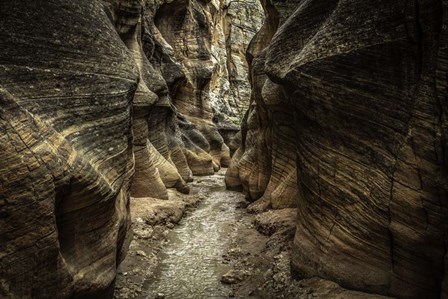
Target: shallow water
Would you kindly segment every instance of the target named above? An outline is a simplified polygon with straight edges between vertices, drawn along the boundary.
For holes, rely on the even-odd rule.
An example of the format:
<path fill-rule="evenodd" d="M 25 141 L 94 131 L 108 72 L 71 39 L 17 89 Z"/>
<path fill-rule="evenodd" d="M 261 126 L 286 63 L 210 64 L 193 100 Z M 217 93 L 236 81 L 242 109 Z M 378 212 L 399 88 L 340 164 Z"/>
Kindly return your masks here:
<path fill-rule="evenodd" d="M 161 261 L 154 274 L 154 279 L 146 282 L 144 287 L 148 299 L 157 298 L 157 294 L 163 294 L 167 299 L 202 298 L 227 298 L 231 290 L 220 282 L 221 276 L 229 270 L 228 266 L 222 263 L 222 258 L 235 231 L 235 223 L 241 219 L 244 212 L 244 209 L 235 209 L 238 203 L 245 199 L 241 193 L 226 190 L 224 182 L 224 170 L 212 176 L 199 178 L 193 186 L 200 189 L 199 193 L 205 197 L 198 208 L 184 218 L 168 235 L 169 242 L 160 254 Z"/>

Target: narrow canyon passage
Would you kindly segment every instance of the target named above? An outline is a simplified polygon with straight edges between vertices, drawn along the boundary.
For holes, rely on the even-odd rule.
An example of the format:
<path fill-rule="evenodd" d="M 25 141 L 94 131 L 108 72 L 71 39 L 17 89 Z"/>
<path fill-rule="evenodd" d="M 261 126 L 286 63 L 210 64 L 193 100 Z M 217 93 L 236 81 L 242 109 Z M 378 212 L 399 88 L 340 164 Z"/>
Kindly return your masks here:
<path fill-rule="evenodd" d="M 262 262 L 267 257 L 258 255 L 266 245 L 268 237 L 259 233 L 255 228 L 254 221 L 256 217 L 245 210 L 246 204 L 243 193 L 227 190 L 224 181 L 226 169 L 222 169 L 213 175 L 198 177 L 190 184 L 191 192 L 187 195 L 169 189 L 169 200 L 159 200 L 152 198 L 137 198 L 132 201 L 131 211 L 133 222 L 134 235 L 125 260 L 120 264 L 114 297 L 118 299 L 136 298 L 140 299 L 165 298 L 229 298 L 235 294 L 234 286 L 250 274 L 247 270 Z M 267 270 L 262 268 L 252 271 L 254 281 L 247 280 L 249 291 L 257 288 L 263 281 L 256 275 Z M 244 264 L 240 264 L 240 257 L 244 257 Z M 270 265 L 267 259 L 264 266 Z M 252 267 L 247 266 L 250 262 Z"/>
<path fill-rule="evenodd" d="M 159 200 L 152 198 L 135 198 L 131 207 L 134 235 L 125 260 L 119 266 L 114 299 L 208 299 L 251 298 L 255 299 L 276 298 L 304 299 L 313 298 L 329 298 L 384 299 L 385 297 L 345 290 L 335 283 L 317 278 L 296 280 L 290 268 L 291 244 L 295 230 L 296 208 L 289 208 L 267 211 L 256 215 L 248 213 L 246 207 L 248 203 L 242 193 L 227 190 L 224 181 L 226 168 L 221 170 L 213 175 L 200 177 L 196 177 L 194 182 L 190 183 L 191 193 L 187 195 L 169 189 L 169 200 Z"/>
<path fill-rule="evenodd" d="M 0 0 L 0 299 L 207 299 L 211 298 L 266 299 L 386 299 L 448 299 L 448 0 L 76 0 L 25 1 Z"/>
<path fill-rule="evenodd" d="M 212 176 L 199 178 L 192 184 L 194 188 L 199 188 L 205 198 L 193 212 L 182 219 L 178 226 L 167 234 L 168 243 L 160 254 L 160 263 L 154 273 L 154 277 L 145 284 L 143 294 L 148 294 L 147 299 L 164 296 L 175 299 L 190 298 L 226 298 L 230 292 L 228 287 L 220 282 L 221 277 L 229 270 L 229 266 L 224 264 L 222 257 L 226 250 L 232 237 L 236 232 L 236 222 L 243 221 L 250 223 L 250 217 L 236 207 L 245 197 L 240 193 L 226 190 L 224 179 L 225 169 Z"/>

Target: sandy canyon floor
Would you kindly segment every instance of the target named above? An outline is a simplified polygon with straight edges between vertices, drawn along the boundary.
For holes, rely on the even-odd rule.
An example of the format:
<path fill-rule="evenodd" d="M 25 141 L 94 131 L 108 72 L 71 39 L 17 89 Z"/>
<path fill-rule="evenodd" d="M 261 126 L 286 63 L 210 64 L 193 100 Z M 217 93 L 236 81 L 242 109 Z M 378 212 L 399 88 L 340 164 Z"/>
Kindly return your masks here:
<path fill-rule="evenodd" d="M 287 209 L 270 211 L 256 215 L 247 213 L 246 208 L 248 204 L 241 193 L 226 190 L 224 182 L 225 168 L 214 175 L 205 177 L 197 177 L 191 185 L 191 194 L 185 195 L 170 190 L 170 200 L 160 200 L 149 198 L 140 198 L 132 201 L 132 211 L 134 234 L 127 257 L 120 266 L 116 284 L 115 299 L 138 298 L 146 299 L 221 298 L 382 298 L 377 296 L 345 290 L 334 283 L 316 278 L 303 280 L 295 279 L 289 264 L 290 245 L 295 231 L 294 220 L 296 213 L 295 209 Z"/>

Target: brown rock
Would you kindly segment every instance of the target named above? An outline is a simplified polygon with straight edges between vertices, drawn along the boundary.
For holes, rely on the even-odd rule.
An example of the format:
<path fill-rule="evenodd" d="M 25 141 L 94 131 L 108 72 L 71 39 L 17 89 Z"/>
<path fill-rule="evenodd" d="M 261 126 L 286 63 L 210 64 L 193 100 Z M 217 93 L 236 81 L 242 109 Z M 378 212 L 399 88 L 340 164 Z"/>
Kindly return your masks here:
<path fill-rule="evenodd" d="M 99 3 L 95 1 L 71 1 L 60 0 L 40 2 L 20 1 L 3 1 L 0 5 L 0 28 L 3 33 L 0 42 L 0 153 L 0 298 L 77 298 L 89 295 L 107 297 L 111 295 L 117 265 L 124 256 L 126 237 L 130 226 L 129 209 L 129 186 L 133 168 L 130 105 L 138 77 L 134 62 L 116 33 Z"/>
<path fill-rule="evenodd" d="M 268 20 L 252 42 L 248 56 L 251 61 L 252 104 L 242 127 L 242 146 L 237 152 L 225 180 L 232 189 L 241 184 L 250 200 L 260 199 L 268 206 L 286 207 L 293 203 L 299 207 L 292 262 L 295 270 L 304 277 L 318 276 L 335 281 L 343 287 L 406 298 L 435 298 L 447 296 L 446 260 L 446 236 L 448 231 L 446 196 L 448 188 L 446 154 L 447 147 L 446 60 L 446 3 L 438 0 L 421 0 L 410 3 L 403 1 L 313 1 L 264 2 Z"/>
<path fill-rule="evenodd" d="M 287 209 L 272 210 L 256 215 L 254 223 L 258 231 L 265 235 L 271 235 L 279 231 L 294 231 L 295 229 L 297 218 L 297 209 L 291 208 Z"/>
<path fill-rule="evenodd" d="M 244 277 L 244 273 L 243 273 L 239 270 L 230 270 L 221 277 L 221 282 L 225 283 L 226 284 L 235 284 L 242 281 Z"/>

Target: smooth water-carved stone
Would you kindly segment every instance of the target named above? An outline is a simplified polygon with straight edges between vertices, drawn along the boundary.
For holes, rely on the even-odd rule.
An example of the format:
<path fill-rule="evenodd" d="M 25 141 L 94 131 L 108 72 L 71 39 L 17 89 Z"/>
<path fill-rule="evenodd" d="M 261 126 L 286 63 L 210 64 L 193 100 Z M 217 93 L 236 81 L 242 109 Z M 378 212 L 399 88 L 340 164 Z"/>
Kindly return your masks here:
<path fill-rule="evenodd" d="M 99 3 L 90 1 L 69 1 L 59 0 L 46 2 L 8 1 L 0 3 L 0 26 L 2 33 L 0 59 L 0 162 L 0 297 L 25 298 L 35 297 L 58 298 L 111 295 L 117 265 L 124 256 L 125 243 L 130 224 L 129 213 L 129 185 L 133 170 L 131 119 L 131 102 L 138 78 L 133 59 L 119 38 Z"/>
<path fill-rule="evenodd" d="M 303 277 L 317 276 L 335 281 L 343 287 L 406 298 L 433 298 L 446 297 L 447 190 L 446 135 L 447 131 L 446 4 L 439 0 L 403 1 L 314 1 L 279 2 L 264 3 L 267 13 L 267 21 L 252 43 L 252 72 L 253 104 L 242 127 L 243 144 L 227 175 L 227 182 L 230 187 L 242 186 L 252 200 L 262 198 L 252 206 L 257 211 L 282 203 L 284 183 L 292 188 L 287 193 L 295 196 L 298 213 L 292 260 L 293 267 Z M 297 180 L 296 187 L 290 183 L 295 173 Z"/>

